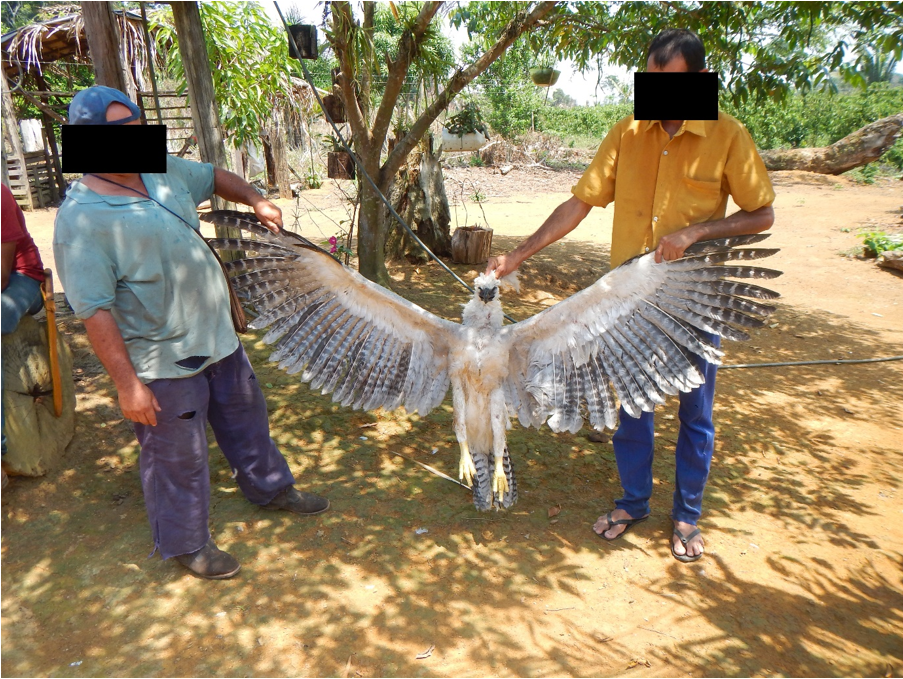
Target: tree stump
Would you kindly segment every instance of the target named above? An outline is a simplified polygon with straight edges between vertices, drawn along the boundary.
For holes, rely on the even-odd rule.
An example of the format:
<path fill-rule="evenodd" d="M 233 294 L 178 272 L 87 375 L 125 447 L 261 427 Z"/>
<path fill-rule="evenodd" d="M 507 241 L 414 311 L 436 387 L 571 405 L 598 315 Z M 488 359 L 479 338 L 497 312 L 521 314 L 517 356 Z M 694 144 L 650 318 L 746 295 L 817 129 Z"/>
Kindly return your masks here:
<path fill-rule="evenodd" d="M 491 247 L 493 230 L 475 226 L 471 227 L 458 227 L 452 237 L 451 249 L 453 262 L 463 264 L 482 264 L 488 260 Z"/>
<path fill-rule="evenodd" d="M 388 194 L 393 205 L 398 213 L 435 255 L 450 255 L 451 240 L 450 229 L 451 218 L 439 154 L 430 151 L 431 144 L 424 139 L 418 149 L 412 152 L 394 179 L 392 187 Z M 386 257 L 391 260 L 406 259 L 413 262 L 425 262 L 429 258 L 420 247 L 385 210 L 385 218 L 389 226 L 386 243 Z"/>
<path fill-rule="evenodd" d="M 3 459 L 3 468 L 11 475 L 39 476 L 47 473 L 62 455 L 74 433 L 75 411 L 75 395 L 72 354 L 62 335 L 58 335 L 57 348 L 62 376 L 63 408 L 61 417 L 55 417 L 53 410 L 51 375 L 48 353 L 47 326 L 26 315 L 20 322 L 15 332 L 2 338 L 2 403 L 5 416 L 5 431 L 7 438 L 7 454 Z"/>

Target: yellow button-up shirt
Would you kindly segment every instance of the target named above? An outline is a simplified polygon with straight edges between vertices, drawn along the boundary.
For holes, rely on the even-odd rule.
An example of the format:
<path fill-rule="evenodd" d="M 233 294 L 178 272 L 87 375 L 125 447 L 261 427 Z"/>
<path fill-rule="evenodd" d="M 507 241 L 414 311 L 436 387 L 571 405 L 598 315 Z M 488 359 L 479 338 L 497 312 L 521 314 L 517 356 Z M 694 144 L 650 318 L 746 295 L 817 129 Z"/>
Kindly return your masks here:
<path fill-rule="evenodd" d="M 745 126 L 730 115 L 720 112 L 718 121 L 686 120 L 672 139 L 658 120 L 636 122 L 632 115 L 621 120 L 612 128 L 600 146 L 590 166 L 571 191 L 575 196 L 590 205 L 604 207 L 615 201 L 610 262 L 612 269 L 633 257 L 654 250 L 662 237 L 691 225 L 724 218 L 729 194 L 741 209 L 750 212 L 773 203 L 775 195 L 765 167 Z"/>

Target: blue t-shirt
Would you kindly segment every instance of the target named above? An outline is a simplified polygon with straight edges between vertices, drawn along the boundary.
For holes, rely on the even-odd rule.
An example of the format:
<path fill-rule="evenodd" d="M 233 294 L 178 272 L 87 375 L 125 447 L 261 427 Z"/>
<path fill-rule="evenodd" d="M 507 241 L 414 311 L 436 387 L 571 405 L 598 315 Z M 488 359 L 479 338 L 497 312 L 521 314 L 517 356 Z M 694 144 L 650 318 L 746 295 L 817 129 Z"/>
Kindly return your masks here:
<path fill-rule="evenodd" d="M 68 301 L 79 318 L 88 319 L 101 309 L 110 310 L 118 325 L 137 375 L 144 383 L 157 379 L 191 376 L 234 352 L 239 343 L 231 320 L 228 290 L 219 264 L 199 235 L 200 223 L 195 208 L 212 195 L 214 187 L 214 166 L 168 156 L 166 173 L 140 175 L 149 194 L 185 219 L 190 227 L 155 203 L 139 197 L 100 195 L 80 182 L 73 183 L 56 217 L 53 247 L 58 272 Z"/>

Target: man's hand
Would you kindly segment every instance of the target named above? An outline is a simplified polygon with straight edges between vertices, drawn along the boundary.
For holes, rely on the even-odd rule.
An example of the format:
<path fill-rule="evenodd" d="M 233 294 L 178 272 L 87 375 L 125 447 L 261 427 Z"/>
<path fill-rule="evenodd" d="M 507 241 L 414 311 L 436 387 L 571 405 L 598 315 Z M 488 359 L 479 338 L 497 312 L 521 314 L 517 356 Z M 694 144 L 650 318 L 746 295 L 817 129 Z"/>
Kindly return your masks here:
<path fill-rule="evenodd" d="M 490 257 L 487 263 L 485 273 L 488 274 L 494 271 L 497 278 L 501 278 L 511 273 L 517 269 L 521 262 L 514 258 L 511 253 Z"/>
<path fill-rule="evenodd" d="M 264 197 L 246 181 L 237 175 L 221 168 L 214 168 L 214 193 L 226 200 L 250 206 L 254 211 L 261 223 L 274 233 L 278 233 L 283 225 L 282 212 L 280 208 Z"/>
<path fill-rule="evenodd" d="M 144 425 L 156 426 L 157 422 L 156 415 L 161 409 L 151 389 L 136 379 L 124 388 L 118 388 L 119 404 L 125 418 Z"/>
<path fill-rule="evenodd" d="M 262 224 L 274 233 L 279 233 L 283 225 L 282 212 L 280 208 L 269 200 L 262 198 L 252 206 L 256 215 Z"/>
<path fill-rule="evenodd" d="M 662 237 L 655 251 L 655 262 L 670 261 L 681 258 L 688 247 L 699 240 L 696 229 L 692 226 Z"/>

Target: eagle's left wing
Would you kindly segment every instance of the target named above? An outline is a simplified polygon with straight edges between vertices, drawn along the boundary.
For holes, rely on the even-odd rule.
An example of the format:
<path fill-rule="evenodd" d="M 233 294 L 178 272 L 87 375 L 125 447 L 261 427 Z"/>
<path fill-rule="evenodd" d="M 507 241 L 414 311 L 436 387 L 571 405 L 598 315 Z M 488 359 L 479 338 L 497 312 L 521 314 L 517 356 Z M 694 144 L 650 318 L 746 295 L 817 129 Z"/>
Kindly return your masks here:
<path fill-rule="evenodd" d="M 733 326 L 760 327 L 775 307 L 754 300 L 777 298 L 779 294 L 756 285 L 727 279 L 770 279 L 782 273 L 769 269 L 729 264 L 734 261 L 757 259 L 774 254 L 777 250 L 735 248 L 763 240 L 767 233 L 701 242 L 689 247 L 681 259 L 656 265 L 653 253 L 629 260 L 586 289 L 523 322 L 503 328 L 502 339 L 509 348 L 509 371 L 505 387 L 507 401 L 523 425 L 540 427 L 546 420 L 553 431 L 578 432 L 586 415 L 594 429 L 616 426 L 615 394 L 626 412 L 635 417 L 663 402 L 665 395 L 688 391 L 704 382 L 690 357 L 696 355 L 718 365 L 722 353 L 709 342 L 701 331 L 740 341 L 750 336 Z"/>
<path fill-rule="evenodd" d="M 215 238 L 207 241 L 221 251 L 241 251 L 254 254 L 224 264 L 240 297 L 248 301 L 259 314 L 249 325 L 256 329 L 269 328 L 262 341 L 276 345 L 270 358 L 290 374 L 299 373 L 302 380 L 343 405 L 370 410 L 404 406 L 408 412 L 427 413 L 442 401 L 449 388 L 448 356 L 459 335 L 459 325 L 435 316 L 347 268 L 303 237 L 284 231 L 275 235 L 259 224 L 253 214 L 217 210 L 201 217 L 204 221 L 245 232 L 241 238 Z"/>

